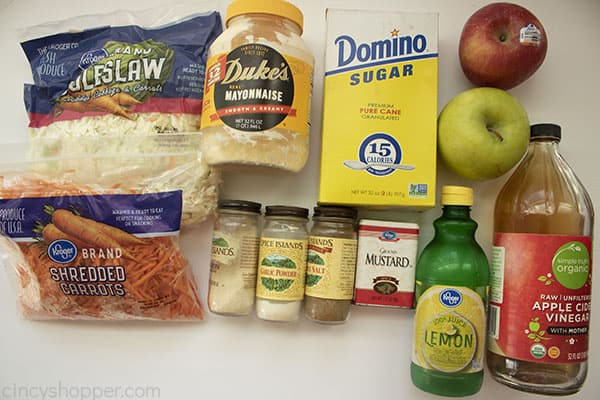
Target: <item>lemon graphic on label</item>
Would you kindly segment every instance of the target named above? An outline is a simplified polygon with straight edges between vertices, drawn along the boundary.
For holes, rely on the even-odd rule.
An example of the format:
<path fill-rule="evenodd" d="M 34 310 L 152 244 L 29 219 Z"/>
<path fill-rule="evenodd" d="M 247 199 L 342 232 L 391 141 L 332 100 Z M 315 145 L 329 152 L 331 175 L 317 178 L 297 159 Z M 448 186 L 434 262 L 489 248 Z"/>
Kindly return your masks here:
<path fill-rule="evenodd" d="M 413 362 L 421 367 L 448 373 L 459 372 L 475 372 L 480 370 L 483 363 L 485 324 L 485 311 L 482 298 L 474 291 L 467 288 L 451 289 L 441 286 L 433 286 L 424 292 L 417 302 L 415 322 Z M 444 292 L 450 292 L 445 298 Z M 461 301 L 456 299 L 457 294 Z"/>
<path fill-rule="evenodd" d="M 455 335 L 458 331 L 454 325 L 452 323 L 448 322 L 444 324 L 443 328 L 443 332 L 448 335 L 450 336 Z"/>

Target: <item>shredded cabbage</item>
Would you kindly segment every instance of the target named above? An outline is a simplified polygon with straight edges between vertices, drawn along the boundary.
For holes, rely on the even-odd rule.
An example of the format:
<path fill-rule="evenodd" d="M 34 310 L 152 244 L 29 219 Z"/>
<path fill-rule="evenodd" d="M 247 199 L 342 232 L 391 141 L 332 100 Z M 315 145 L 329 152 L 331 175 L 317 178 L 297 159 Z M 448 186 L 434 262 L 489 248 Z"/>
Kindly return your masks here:
<path fill-rule="evenodd" d="M 30 135 L 34 140 L 39 138 L 46 139 L 51 138 L 101 136 L 138 135 L 142 135 L 162 133 L 195 132 L 199 130 L 200 115 L 185 114 L 181 113 L 176 114 L 152 112 L 148 113 L 132 114 L 134 120 L 129 120 L 116 115 L 108 114 L 104 115 L 88 116 L 76 120 L 56 121 L 44 127 L 30 128 Z"/>
<path fill-rule="evenodd" d="M 216 210 L 220 177 L 218 171 L 208 166 L 200 151 L 200 133 L 176 134 L 152 134 L 144 135 L 93 136 L 81 137 L 75 136 L 50 139 L 45 138 L 32 139 L 29 151 L 29 170 L 41 173 L 52 171 L 54 176 L 65 176 L 75 182 L 104 187 L 114 187 L 116 193 L 146 193 L 182 190 L 183 203 L 182 227 L 203 221 Z"/>

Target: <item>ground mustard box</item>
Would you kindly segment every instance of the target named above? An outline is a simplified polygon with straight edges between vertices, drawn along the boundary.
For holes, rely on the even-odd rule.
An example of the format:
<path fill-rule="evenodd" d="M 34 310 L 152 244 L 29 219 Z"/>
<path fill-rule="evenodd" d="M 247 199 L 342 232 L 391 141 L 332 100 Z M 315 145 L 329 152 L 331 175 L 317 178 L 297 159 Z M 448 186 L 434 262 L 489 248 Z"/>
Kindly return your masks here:
<path fill-rule="evenodd" d="M 421 208 L 435 206 L 437 93 L 438 87 L 438 14 L 379 11 L 327 9 L 327 34 L 319 202 L 326 204 L 336 204 L 370 206 L 403 206 Z"/>

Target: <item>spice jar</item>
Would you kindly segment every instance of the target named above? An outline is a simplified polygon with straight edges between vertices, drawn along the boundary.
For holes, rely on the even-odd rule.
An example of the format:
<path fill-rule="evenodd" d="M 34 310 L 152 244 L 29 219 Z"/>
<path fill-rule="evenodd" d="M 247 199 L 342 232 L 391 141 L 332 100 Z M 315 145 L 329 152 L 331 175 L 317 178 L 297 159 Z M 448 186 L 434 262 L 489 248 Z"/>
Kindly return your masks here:
<path fill-rule="evenodd" d="M 218 204 L 217 216 L 215 221 L 213 233 L 211 259 L 211 269 L 209 283 L 208 304 L 210 311 L 217 314 L 238 316 L 247 315 L 252 311 L 255 296 L 258 250 L 260 231 L 259 223 L 261 204 L 249 201 L 235 200 L 221 200 Z"/>
<path fill-rule="evenodd" d="M 345 207 L 319 206 L 314 208 L 313 225 L 309 238 L 305 295 L 305 316 L 313 321 L 332 324 L 345 322 L 348 317 L 353 296 L 354 280 L 356 265 L 357 235 L 355 222 L 357 214 L 357 209 Z"/>
<path fill-rule="evenodd" d="M 304 295 L 308 233 L 307 229 L 308 215 L 308 209 L 299 207 L 281 206 L 267 206 L 265 214 L 265 223 L 260 242 L 259 250 L 258 273 L 256 288 L 256 313 L 259 318 L 272 321 L 294 321 L 298 319 Z"/>
<path fill-rule="evenodd" d="M 296 172 L 302 169 L 308 159 L 309 145 L 309 118 L 314 60 L 311 52 L 301 37 L 303 30 L 303 14 L 297 7 L 287 1 L 277 0 L 237 0 L 228 5 L 225 22 L 226 29 L 209 47 L 201 123 L 203 156 L 209 165 L 247 166 L 273 167 Z"/>

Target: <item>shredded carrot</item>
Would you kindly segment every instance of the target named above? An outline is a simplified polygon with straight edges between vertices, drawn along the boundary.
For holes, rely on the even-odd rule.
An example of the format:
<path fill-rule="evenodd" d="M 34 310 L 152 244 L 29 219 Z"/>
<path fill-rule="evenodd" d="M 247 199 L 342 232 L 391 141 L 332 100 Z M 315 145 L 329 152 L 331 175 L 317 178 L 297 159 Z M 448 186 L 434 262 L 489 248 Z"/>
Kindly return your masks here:
<path fill-rule="evenodd" d="M 52 318 L 188 320 L 203 319 L 202 308 L 197 292 L 197 287 L 188 262 L 179 249 L 176 236 L 149 237 L 141 239 L 127 233 L 116 233 L 115 228 L 105 231 L 99 228 L 99 222 L 85 224 L 85 220 L 66 210 L 56 210 L 53 214 L 52 222 L 44 227 L 44 234 L 37 243 L 17 243 L 20 254 L 14 254 L 14 263 L 20 283 L 22 308 L 25 316 L 33 319 Z M 51 268 L 58 266 L 48 256 L 48 244 L 58 238 L 69 239 L 98 252 L 104 248 L 117 246 L 122 249 L 123 256 L 112 260 L 95 260 L 85 257 L 81 251 L 69 265 L 99 270 L 103 264 L 116 264 L 124 270 L 124 280 L 112 284 L 64 280 L 57 280 Z M 20 178 L 0 188 L 1 199 L 102 194 L 86 186 L 33 178 Z M 5 241 L 0 241 L 0 249 L 12 254 Z M 58 221 L 53 217 L 60 211 Z M 66 219 L 61 226 L 61 218 Z"/>

